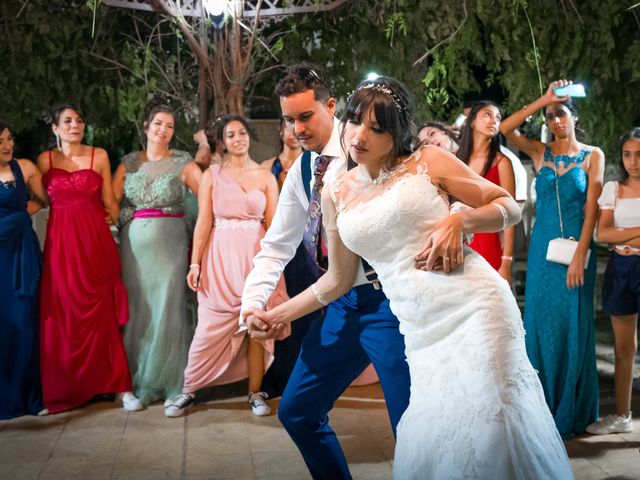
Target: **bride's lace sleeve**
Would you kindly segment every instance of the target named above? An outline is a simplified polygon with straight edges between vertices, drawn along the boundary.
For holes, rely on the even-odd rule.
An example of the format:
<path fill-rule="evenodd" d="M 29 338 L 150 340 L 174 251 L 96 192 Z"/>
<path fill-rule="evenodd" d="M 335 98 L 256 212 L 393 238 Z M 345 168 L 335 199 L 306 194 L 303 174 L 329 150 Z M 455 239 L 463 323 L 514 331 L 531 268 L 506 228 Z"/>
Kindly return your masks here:
<path fill-rule="evenodd" d="M 348 249 L 341 240 L 337 226 L 338 208 L 340 201 L 339 189 L 341 179 L 323 189 L 322 196 L 323 227 L 325 231 L 329 256 L 329 269 L 315 284 L 314 293 L 318 292 L 328 303 L 345 294 L 353 285 L 357 272 L 359 257 Z"/>
<path fill-rule="evenodd" d="M 337 221 L 338 213 L 333 199 L 330 185 L 325 185 L 322 192 L 322 218 L 329 255 L 328 270 L 316 283 L 298 295 L 270 311 L 271 321 L 278 323 L 291 321 L 318 309 L 345 294 L 352 286 L 356 276 L 359 263 L 359 257 L 348 249 L 343 243 L 338 232 Z"/>
<path fill-rule="evenodd" d="M 506 190 L 477 174 L 461 161 L 454 156 L 436 147 L 422 147 L 420 160 L 428 170 L 432 181 L 445 192 L 451 196 L 474 208 L 460 213 L 465 233 L 478 232 L 493 232 L 502 230 L 519 222 L 521 218 L 521 211 L 516 202 Z"/>

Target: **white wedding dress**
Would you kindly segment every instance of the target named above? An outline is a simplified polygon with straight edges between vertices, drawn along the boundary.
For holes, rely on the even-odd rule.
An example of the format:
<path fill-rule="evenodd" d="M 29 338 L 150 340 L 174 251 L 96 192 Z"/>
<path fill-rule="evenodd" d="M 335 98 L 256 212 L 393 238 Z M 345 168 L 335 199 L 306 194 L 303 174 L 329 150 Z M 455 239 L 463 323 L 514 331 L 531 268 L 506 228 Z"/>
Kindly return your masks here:
<path fill-rule="evenodd" d="M 521 315 L 507 282 L 479 255 L 473 252 L 465 253 L 464 265 L 459 272 L 450 274 L 420 271 L 414 267 L 414 258 L 433 230 L 449 213 L 447 200 L 431 182 L 419 155 L 415 154 L 400 167 L 373 182 L 360 166 L 357 179 L 347 184 L 340 179 L 331 185 L 331 195 L 336 207 L 338 231 L 344 244 L 371 264 L 378 274 L 392 310 L 399 319 L 412 381 L 410 403 L 397 428 L 397 441 L 393 471 L 395 479 L 571 479 L 573 475 L 565 449 L 546 404 L 540 382 L 526 355 Z"/>

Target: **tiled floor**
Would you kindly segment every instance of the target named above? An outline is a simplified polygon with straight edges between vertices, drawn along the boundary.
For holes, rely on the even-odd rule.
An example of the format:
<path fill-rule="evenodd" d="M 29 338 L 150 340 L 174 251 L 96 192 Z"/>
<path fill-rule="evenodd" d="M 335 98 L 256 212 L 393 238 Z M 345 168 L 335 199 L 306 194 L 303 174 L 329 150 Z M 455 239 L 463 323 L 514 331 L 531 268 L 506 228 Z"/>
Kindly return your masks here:
<path fill-rule="evenodd" d="M 44 480 L 73 479 L 82 480 L 101 479 L 235 479 L 305 479 L 310 478 L 301 457 L 275 416 L 257 418 L 250 413 L 244 398 L 238 396 L 238 387 L 227 387 L 218 397 L 229 397 L 197 404 L 186 418 L 166 419 L 161 405 L 155 405 L 141 412 L 128 413 L 109 402 L 100 402 L 66 413 L 44 417 L 24 417 L 0 423 L 0 480 L 39 479 Z M 371 480 L 391 478 L 391 462 L 394 444 L 380 390 L 377 386 L 350 388 L 339 401 L 330 416 L 332 424 L 338 432 L 355 479 Z M 577 478 L 587 480 L 606 479 L 640 479 L 640 421 L 635 421 L 636 433 L 628 435 L 585 436 L 566 443 Z M 611 407 L 610 388 L 606 382 L 602 386 L 603 408 L 606 414 Z M 640 396 L 635 395 L 636 410 L 640 412 Z"/>

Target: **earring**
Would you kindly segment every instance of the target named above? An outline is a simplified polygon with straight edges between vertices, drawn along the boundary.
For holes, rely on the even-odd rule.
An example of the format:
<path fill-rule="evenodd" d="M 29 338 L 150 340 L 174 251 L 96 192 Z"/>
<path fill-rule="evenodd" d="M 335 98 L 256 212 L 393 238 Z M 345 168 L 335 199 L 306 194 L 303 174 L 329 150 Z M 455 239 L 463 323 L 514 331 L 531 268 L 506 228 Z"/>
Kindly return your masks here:
<path fill-rule="evenodd" d="M 56 145 L 59 151 L 60 149 L 61 151 L 61 144 L 59 135 L 56 131 L 55 135 L 56 141 Z"/>

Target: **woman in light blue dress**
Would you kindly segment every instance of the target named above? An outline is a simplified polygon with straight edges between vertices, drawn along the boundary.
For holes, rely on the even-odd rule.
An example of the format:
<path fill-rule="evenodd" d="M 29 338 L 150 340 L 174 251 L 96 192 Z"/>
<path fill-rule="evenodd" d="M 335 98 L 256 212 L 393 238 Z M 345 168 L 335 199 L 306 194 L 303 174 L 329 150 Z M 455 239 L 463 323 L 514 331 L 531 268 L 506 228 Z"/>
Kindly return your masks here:
<path fill-rule="evenodd" d="M 558 81 L 551 84 L 544 95 L 502 122 L 501 131 L 520 149 L 532 158 L 536 172 L 536 220 L 532 233 L 528 256 L 524 319 L 527 353 L 542 382 L 546 399 L 560 433 L 565 440 L 585 432 L 587 426 L 597 418 L 598 406 L 598 381 L 595 357 L 594 296 L 596 257 L 592 241 L 598 210 L 597 201 L 602 189 L 604 166 L 604 155 L 600 149 L 580 142 L 576 139 L 577 113 L 569 98 L 555 96 L 554 89 L 570 83 L 565 81 Z M 516 128 L 540 109 L 545 109 L 546 124 L 555 139 L 547 144 L 523 136 Z M 549 241 L 560 237 L 578 240 L 577 248 L 567 265 L 546 260 Z"/>
<path fill-rule="evenodd" d="M 147 106 L 144 125 L 147 141 L 146 150 L 126 154 L 113 177 L 114 193 L 121 204 L 120 214 L 122 275 L 129 295 L 130 320 L 125 329 L 124 339 L 136 394 L 141 401 L 146 404 L 170 398 L 181 392 L 188 351 L 195 322 L 193 311 L 188 304 L 188 295 L 184 280 L 188 271 L 189 230 L 185 217 L 185 192 L 188 187 L 196 196 L 202 173 L 188 153 L 171 149 L 169 145 L 174 132 L 174 114 L 168 106 L 154 102 Z"/>

